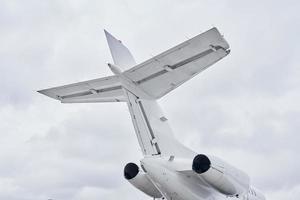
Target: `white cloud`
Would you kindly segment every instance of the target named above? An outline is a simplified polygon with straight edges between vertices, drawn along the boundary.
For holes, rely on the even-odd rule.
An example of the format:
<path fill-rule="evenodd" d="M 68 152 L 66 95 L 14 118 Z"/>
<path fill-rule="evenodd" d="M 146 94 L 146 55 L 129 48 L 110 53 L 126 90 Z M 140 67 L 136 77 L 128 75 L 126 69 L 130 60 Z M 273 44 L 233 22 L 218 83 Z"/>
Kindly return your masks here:
<path fill-rule="evenodd" d="M 122 172 L 125 164 L 132 161 L 137 162 L 141 156 L 129 115 L 125 104 L 106 104 L 70 105 L 60 104 L 35 92 L 39 89 L 108 75 L 110 73 L 104 62 L 111 60 L 102 29 L 106 28 L 128 45 L 139 62 L 146 59 L 215 25 L 219 28 L 231 45 L 232 53 L 221 61 L 161 100 L 162 104 L 178 138 L 186 144 L 199 152 L 207 152 L 218 155 L 249 173 L 254 183 L 267 194 L 268 199 L 295 199 L 299 194 L 298 158 L 299 142 L 300 96 L 298 58 L 300 51 L 298 44 L 299 26 L 299 3 L 295 1 L 282 2 L 266 1 L 253 2 L 229 1 L 157 1 L 153 2 L 131 1 L 16 1 L 5 1 L 0 1 L 0 81 L 2 94 L 0 100 L 0 199 L 18 200 L 37 199 L 117 199 L 148 198 L 124 180 Z M 179 100 L 186 103 L 178 105 Z"/>

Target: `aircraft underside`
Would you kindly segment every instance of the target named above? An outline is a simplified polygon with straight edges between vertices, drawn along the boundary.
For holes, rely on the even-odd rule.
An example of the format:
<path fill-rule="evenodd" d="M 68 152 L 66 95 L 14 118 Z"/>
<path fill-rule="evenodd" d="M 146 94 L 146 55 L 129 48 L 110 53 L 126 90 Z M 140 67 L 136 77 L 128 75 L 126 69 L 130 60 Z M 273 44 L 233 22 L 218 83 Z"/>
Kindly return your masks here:
<path fill-rule="evenodd" d="M 225 57 L 230 53 L 229 45 L 216 28 L 212 28 L 140 64 L 136 64 L 128 48 L 119 40 L 106 31 L 105 32 L 114 63 L 108 65 L 114 75 L 87 81 L 46 89 L 39 92 L 63 103 L 78 103 L 123 102 L 127 103 L 135 131 L 143 157 L 139 164 L 129 163 L 124 167 L 124 177 L 134 186 L 152 198 L 160 198 L 170 200 L 212 200 L 231 199 L 254 200 L 265 200 L 264 195 L 250 185 L 250 179 L 247 174 L 217 157 L 194 152 L 177 141 L 173 134 L 166 117 L 156 101 L 182 84 Z"/>

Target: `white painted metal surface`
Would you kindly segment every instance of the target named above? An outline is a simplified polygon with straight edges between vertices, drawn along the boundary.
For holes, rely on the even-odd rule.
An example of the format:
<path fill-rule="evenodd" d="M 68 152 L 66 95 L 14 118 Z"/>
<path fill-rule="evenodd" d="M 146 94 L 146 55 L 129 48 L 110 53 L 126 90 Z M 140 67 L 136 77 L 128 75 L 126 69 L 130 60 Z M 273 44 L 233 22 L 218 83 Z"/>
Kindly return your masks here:
<path fill-rule="evenodd" d="M 207 200 L 226 199 L 261 200 L 265 199 L 262 193 L 250 186 L 249 177 L 242 171 L 216 157 L 198 154 L 184 146 L 174 138 L 166 116 L 162 112 L 156 100 L 174 89 L 229 54 L 229 45 L 216 28 L 213 28 L 136 66 L 133 57 L 127 48 L 118 40 L 105 30 L 105 32 L 114 62 L 108 65 L 115 75 L 98 79 L 38 91 L 41 93 L 65 103 L 117 102 L 127 102 L 136 134 L 144 157 L 141 161 L 140 169 L 137 165 L 130 163 L 125 166 L 124 171 L 125 178 L 138 189 L 153 197 L 161 197 L 170 200 Z"/>

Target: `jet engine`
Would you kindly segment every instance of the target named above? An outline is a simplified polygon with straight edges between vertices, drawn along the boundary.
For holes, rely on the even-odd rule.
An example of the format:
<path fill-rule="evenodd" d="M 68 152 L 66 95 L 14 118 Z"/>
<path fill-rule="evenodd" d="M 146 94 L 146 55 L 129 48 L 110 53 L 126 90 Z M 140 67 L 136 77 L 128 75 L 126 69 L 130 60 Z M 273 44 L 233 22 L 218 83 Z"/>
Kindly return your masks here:
<path fill-rule="evenodd" d="M 219 159 L 215 157 L 203 155 L 204 154 L 199 154 L 193 159 L 192 170 L 198 174 L 199 178 L 200 177 L 208 184 L 215 189 L 224 194 L 228 196 L 239 196 L 247 192 L 249 188 L 249 177 L 243 172 L 239 170 Z"/>
<path fill-rule="evenodd" d="M 154 198 L 161 198 L 162 196 L 158 189 L 155 186 L 143 171 L 140 170 L 138 166 L 134 163 L 129 163 L 125 166 L 124 171 L 124 177 L 134 186 L 145 193 L 146 194 Z"/>

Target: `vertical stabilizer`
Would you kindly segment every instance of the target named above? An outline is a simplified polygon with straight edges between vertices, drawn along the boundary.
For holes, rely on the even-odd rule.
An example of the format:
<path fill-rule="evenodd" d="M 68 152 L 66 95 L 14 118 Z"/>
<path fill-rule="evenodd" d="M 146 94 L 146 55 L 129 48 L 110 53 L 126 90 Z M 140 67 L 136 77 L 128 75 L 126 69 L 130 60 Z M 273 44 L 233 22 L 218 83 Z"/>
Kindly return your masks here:
<path fill-rule="evenodd" d="M 156 100 L 150 100 L 142 99 L 136 96 L 124 88 L 124 91 L 127 97 L 127 102 L 136 134 L 142 151 L 145 156 L 185 156 L 194 155 L 194 153 L 178 142 L 174 137 L 171 129 L 168 122 Z"/>
<path fill-rule="evenodd" d="M 110 50 L 115 66 L 116 65 L 124 70 L 128 69 L 136 65 L 136 63 L 132 55 L 129 50 L 121 41 L 117 39 L 108 32 L 105 30 L 104 30 L 106 37 Z"/>

